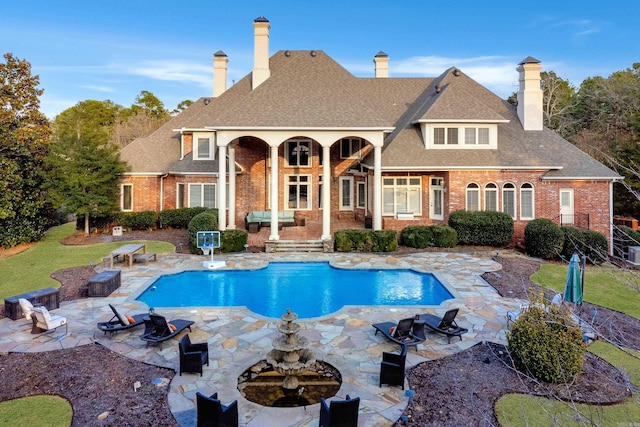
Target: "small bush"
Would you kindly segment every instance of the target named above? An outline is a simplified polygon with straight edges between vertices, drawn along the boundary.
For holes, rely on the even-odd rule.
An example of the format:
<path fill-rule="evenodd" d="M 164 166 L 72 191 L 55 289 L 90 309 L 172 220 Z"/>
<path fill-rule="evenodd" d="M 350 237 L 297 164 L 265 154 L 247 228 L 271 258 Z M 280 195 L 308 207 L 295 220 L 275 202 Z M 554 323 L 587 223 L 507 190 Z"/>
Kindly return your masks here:
<path fill-rule="evenodd" d="M 449 226 L 437 225 L 432 225 L 428 226 L 408 226 L 403 229 L 400 236 L 400 244 L 409 247 L 416 248 L 439 247 L 444 247 L 448 248 L 455 247 L 457 243 L 457 234 L 455 230 Z"/>
<path fill-rule="evenodd" d="M 215 231 L 218 227 L 217 215 L 209 211 L 205 211 L 193 217 L 188 226 L 189 246 L 190 252 L 193 254 L 197 254 L 201 253 L 200 249 L 197 246 L 197 233 L 200 231 Z"/>
<path fill-rule="evenodd" d="M 221 243 L 220 252 L 224 253 L 244 251 L 248 240 L 248 231 L 241 229 L 237 229 L 233 230 L 226 230 L 221 232 Z"/>
<path fill-rule="evenodd" d="M 564 243 L 562 251 L 562 256 L 565 260 L 569 260 L 574 253 L 578 253 L 581 257 L 585 256 L 590 263 L 595 264 L 600 264 L 606 260 L 608 255 L 608 245 L 606 237 L 599 232 L 588 230 L 581 230 L 571 227 L 565 226 L 561 228 L 564 235 Z"/>
<path fill-rule="evenodd" d="M 383 230 L 375 231 L 367 230 L 353 229 L 351 230 L 339 230 L 334 233 L 334 240 L 335 250 L 339 252 L 390 252 L 397 250 L 397 233 L 392 230 Z"/>
<path fill-rule="evenodd" d="M 121 226 L 127 229 L 134 230 L 147 230 L 152 228 L 156 226 L 158 218 L 157 212 L 151 211 L 142 211 L 140 212 L 126 212 L 121 214 L 119 222 Z"/>
<path fill-rule="evenodd" d="M 543 218 L 531 220 L 525 227 L 525 239 L 526 251 L 528 255 L 545 259 L 554 259 L 559 257 L 562 251 L 564 243 L 564 234 L 561 228 L 550 220 Z"/>
<path fill-rule="evenodd" d="M 516 367 L 524 373 L 546 382 L 555 383 L 567 383 L 581 370 L 586 350 L 586 346 L 582 341 L 581 329 L 573 322 L 566 307 L 554 305 L 548 306 L 532 305 L 524 310 L 521 315 L 512 323 L 511 329 L 507 334 L 508 347 Z"/>
<path fill-rule="evenodd" d="M 202 207 L 192 207 L 194 208 L 188 208 L 168 209 L 160 212 L 159 219 L 161 228 L 171 228 L 186 229 L 189 223 L 193 217 L 200 213 L 208 211 L 214 211 L 217 216 L 217 209 L 213 209 Z"/>
<path fill-rule="evenodd" d="M 470 212 L 462 210 L 452 212 L 449 218 L 449 226 L 453 228 L 457 233 L 458 244 L 503 247 L 510 243 L 513 237 L 514 229 L 513 217 L 505 213 L 493 211 L 478 211 Z"/>

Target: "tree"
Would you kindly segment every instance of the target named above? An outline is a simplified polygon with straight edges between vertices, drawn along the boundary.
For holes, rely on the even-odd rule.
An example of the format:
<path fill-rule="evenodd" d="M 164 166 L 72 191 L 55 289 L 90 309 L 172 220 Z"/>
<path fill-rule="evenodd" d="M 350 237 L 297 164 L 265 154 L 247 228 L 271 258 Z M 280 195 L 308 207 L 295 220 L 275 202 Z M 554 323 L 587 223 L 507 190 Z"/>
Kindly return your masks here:
<path fill-rule="evenodd" d="M 85 217 L 84 234 L 89 235 L 89 217 L 114 214 L 119 208 L 119 176 L 126 171 L 126 164 L 120 160 L 118 147 L 110 141 L 110 130 L 115 117 L 113 104 L 109 102 L 91 101 L 83 101 L 66 110 L 56 117 L 54 124 L 55 134 L 51 144 L 50 154 L 47 158 L 50 169 L 50 189 L 56 204 Z"/>
<path fill-rule="evenodd" d="M 170 119 L 170 115 L 160 100 L 150 92 L 143 90 L 136 98 L 134 104 L 129 108 L 125 108 L 120 110 L 113 127 L 112 140 L 120 147 L 124 147 L 137 138 L 147 136 L 156 130 Z"/>
<path fill-rule="evenodd" d="M 4 247 L 14 246 L 20 243 L 39 240 L 48 226 L 47 216 L 47 194 L 43 184 L 44 178 L 43 159 L 47 153 L 51 131 L 49 122 L 39 110 L 40 102 L 39 97 L 43 94 L 43 90 L 38 88 L 40 77 L 31 75 L 31 65 L 25 60 L 19 60 L 9 53 L 4 55 L 6 62 L 0 64 L 0 245 Z"/>
<path fill-rule="evenodd" d="M 134 103 L 131 108 L 135 114 L 139 113 L 141 110 L 146 111 L 148 115 L 156 119 L 164 119 L 168 116 L 168 112 L 165 108 L 163 103 L 153 94 L 149 91 L 143 90 L 136 98 Z"/>
<path fill-rule="evenodd" d="M 193 102 L 193 101 L 188 99 L 180 102 L 177 106 L 171 113 L 172 115 L 176 115 L 183 111 L 190 106 Z"/>
<path fill-rule="evenodd" d="M 545 125 L 557 132 L 563 137 L 567 137 L 575 131 L 575 122 L 572 115 L 575 102 L 575 88 L 566 80 L 561 78 L 553 71 L 541 72 L 543 95 L 543 117 Z"/>

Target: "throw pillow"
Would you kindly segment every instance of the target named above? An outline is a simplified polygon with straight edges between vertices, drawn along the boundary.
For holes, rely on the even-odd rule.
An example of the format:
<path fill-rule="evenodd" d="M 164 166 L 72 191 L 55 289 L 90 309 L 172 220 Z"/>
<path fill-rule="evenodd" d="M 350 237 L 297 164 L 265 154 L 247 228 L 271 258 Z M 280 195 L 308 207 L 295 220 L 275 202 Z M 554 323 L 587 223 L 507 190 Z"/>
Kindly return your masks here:
<path fill-rule="evenodd" d="M 175 331 L 177 330 L 176 326 L 172 325 L 174 324 L 169 323 L 168 326 L 171 331 Z"/>
<path fill-rule="evenodd" d="M 127 314 L 128 315 L 125 315 L 126 318 L 129 323 L 130 324 L 134 324 L 136 323 L 135 319 L 131 316 Z"/>

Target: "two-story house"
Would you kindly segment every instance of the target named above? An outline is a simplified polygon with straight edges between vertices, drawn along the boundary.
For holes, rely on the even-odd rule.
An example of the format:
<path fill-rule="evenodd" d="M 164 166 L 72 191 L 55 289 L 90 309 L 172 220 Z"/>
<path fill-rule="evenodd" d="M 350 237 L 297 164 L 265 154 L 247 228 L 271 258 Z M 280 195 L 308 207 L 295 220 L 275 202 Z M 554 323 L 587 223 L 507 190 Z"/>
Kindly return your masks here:
<path fill-rule="evenodd" d="M 221 51 L 214 54 L 214 96 L 200 99 L 148 137 L 135 140 L 122 150 L 121 157 L 132 167 L 122 180 L 122 211 L 162 210 L 183 207 L 206 206 L 219 208 L 219 229 L 242 227 L 249 211 L 272 211 L 269 240 L 280 240 L 276 213 L 291 210 L 299 217 L 322 224 L 315 239 L 331 239 L 331 221 L 348 219 L 360 221 L 362 227 L 400 230 L 407 225 L 447 223 L 449 214 L 458 209 L 503 211 L 514 217 L 516 236 L 522 236 L 526 223 L 537 217 L 596 230 L 611 238 L 613 182 L 621 177 L 543 125 L 540 61 L 529 56 L 518 65 L 519 83 L 517 106 L 508 103 L 454 67 L 433 78 L 389 78 L 389 56 L 381 51 L 374 58 L 375 78 L 357 78 L 322 51 L 281 50 L 269 57 L 269 21 L 261 16 L 254 21 L 254 70 L 227 89 L 228 56 Z"/>

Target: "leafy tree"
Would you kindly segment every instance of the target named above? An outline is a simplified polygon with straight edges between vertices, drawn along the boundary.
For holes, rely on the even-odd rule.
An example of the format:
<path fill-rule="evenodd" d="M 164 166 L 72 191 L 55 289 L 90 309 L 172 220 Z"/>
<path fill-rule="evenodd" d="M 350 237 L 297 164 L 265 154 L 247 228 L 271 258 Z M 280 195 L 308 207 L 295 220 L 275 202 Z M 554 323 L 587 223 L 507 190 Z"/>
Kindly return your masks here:
<path fill-rule="evenodd" d="M 193 104 L 193 101 L 188 99 L 180 102 L 177 106 L 170 114 L 174 115 L 178 114 L 183 111 L 187 108 L 192 104 Z"/>
<path fill-rule="evenodd" d="M 40 100 L 43 90 L 38 88 L 40 77 L 31 75 L 31 65 L 25 60 L 19 60 L 9 53 L 4 55 L 5 62 L 0 64 L 0 245 L 4 247 L 14 246 L 20 243 L 39 240 L 48 226 L 46 202 L 47 194 L 43 185 L 44 179 L 43 159 L 47 153 L 51 131 L 49 122 L 39 110 Z"/>
<path fill-rule="evenodd" d="M 164 119 L 168 116 L 168 112 L 165 108 L 163 103 L 153 94 L 149 91 L 143 90 L 136 98 L 134 103 L 131 108 L 135 115 L 141 111 L 144 111 L 150 116 L 156 119 Z"/>
<path fill-rule="evenodd" d="M 119 175 L 126 171 L 126 165 L 120 160 L 118 147 L 110 142 L 110 132 L 117 108 L 111 102 L 83 101 L 61 113 L 54 121 L 55 136 L 52 140 L 50 154 L 47 159 L 50 167 L 50 190 L 57 205 L 63 206 L 79 215 L 85 215 L 84 234 L 89 235 L 89 216 L 102 216 L 116 212 L 119 208 L 119 190 L 118 185 Z"/>
<path fill-rule="evenodd" d="M 130 108 L 124 108 L 119 111 L 117 119 L 113 127 L 112 141 L 119 146 L 123 147 L 127 145 L 135 139 L 141 137 L 146 137 L 157 129 L 170 119 L 170 115 L 160 100 L 149 91 L 143 91 L 136 97 L 135 102 Z"/>

